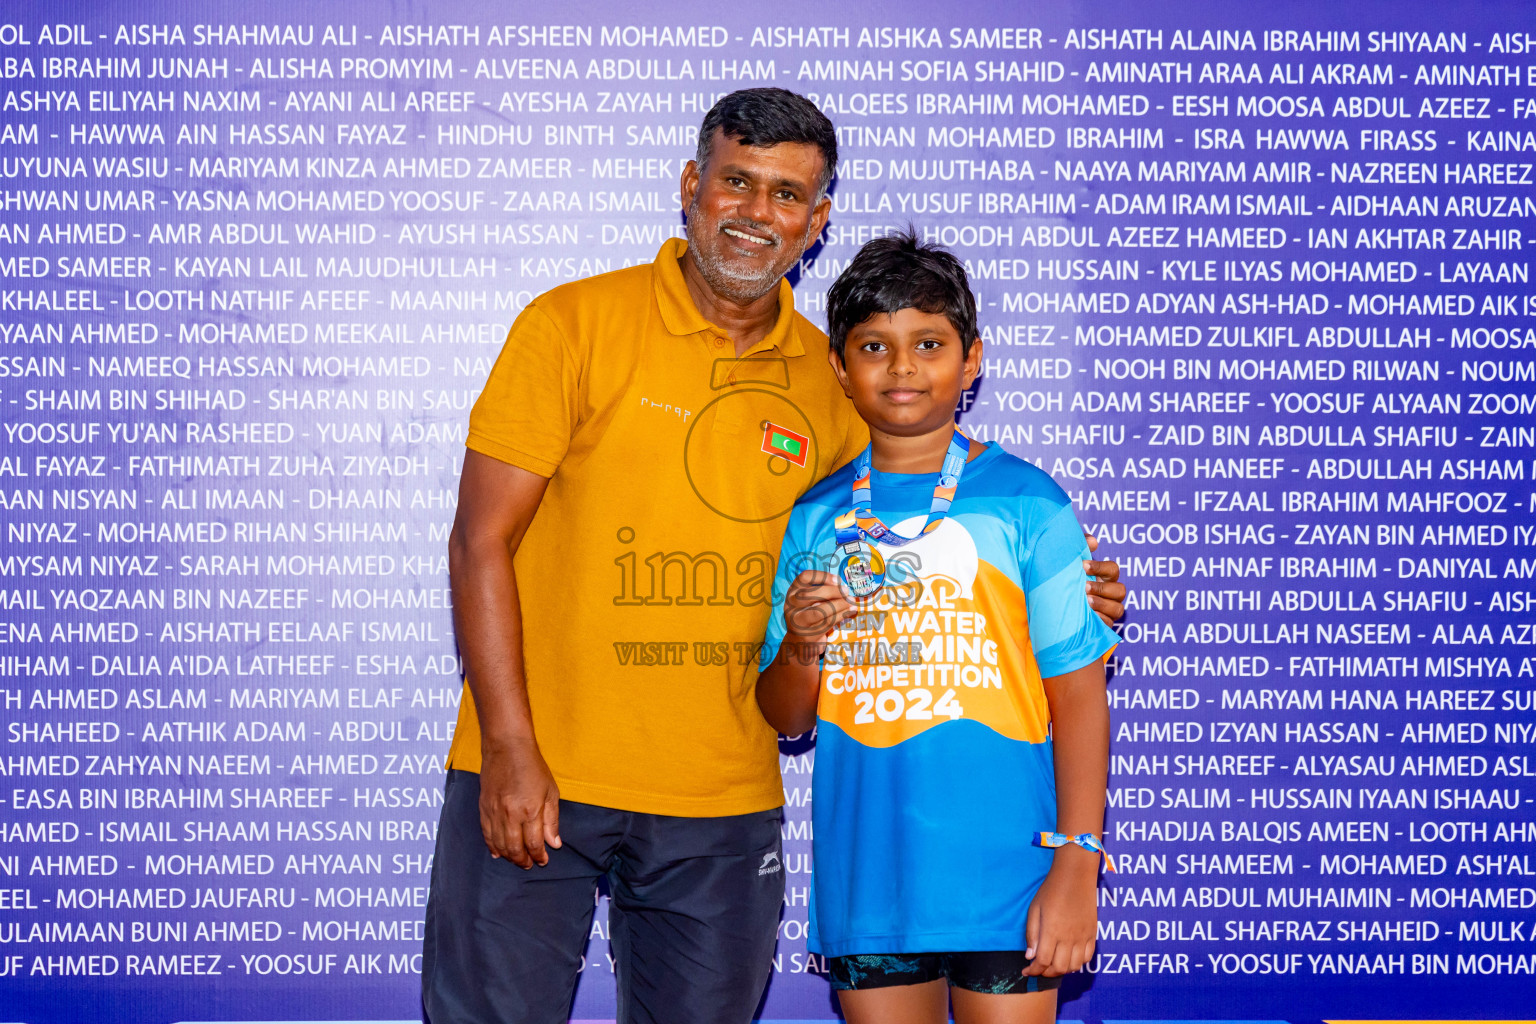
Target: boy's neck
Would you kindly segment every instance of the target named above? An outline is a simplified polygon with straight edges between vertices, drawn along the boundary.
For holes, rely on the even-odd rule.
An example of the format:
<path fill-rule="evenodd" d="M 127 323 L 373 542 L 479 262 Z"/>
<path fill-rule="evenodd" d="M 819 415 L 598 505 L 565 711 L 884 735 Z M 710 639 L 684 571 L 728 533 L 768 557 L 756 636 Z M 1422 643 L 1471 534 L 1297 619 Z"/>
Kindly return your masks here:
<path fill-rule="evenodd" d="M 906 474 L 929 474 L 941 471 L 954 429 L 951 422 L 931 432 L 913 436 L 893 435 L 871 428 L 871 461 L 873 468 L 882 472 Z M 980 447 L 972 440 L 968 461 L 979 453 Z"/>

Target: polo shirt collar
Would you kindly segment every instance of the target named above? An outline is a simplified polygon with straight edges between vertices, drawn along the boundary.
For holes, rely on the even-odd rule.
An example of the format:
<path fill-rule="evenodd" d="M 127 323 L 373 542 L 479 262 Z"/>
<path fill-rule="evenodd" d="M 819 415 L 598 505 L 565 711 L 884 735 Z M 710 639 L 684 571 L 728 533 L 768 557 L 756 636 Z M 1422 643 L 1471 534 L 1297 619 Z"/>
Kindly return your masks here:
<path fill-rule="evenodd" d="M 707 332 L 725 336 L 726 332 L 703 317 L 696 307 L 688 290 L 678 261 L 687 249 L 686 239 L 672 238 L 663 243 L 655 259 L 654 288 L 662 321 L 668 330 L 675 335 L 688 335 Z M 779 294 L 778 317 L 768 335 L 749 351 L 757 352 L 776 347 L 784 356 L 803 356 L 806 350 L 794 327 L 795 310 L 792 290 L 787 280 L 781 279 L 778 284 Z"/>

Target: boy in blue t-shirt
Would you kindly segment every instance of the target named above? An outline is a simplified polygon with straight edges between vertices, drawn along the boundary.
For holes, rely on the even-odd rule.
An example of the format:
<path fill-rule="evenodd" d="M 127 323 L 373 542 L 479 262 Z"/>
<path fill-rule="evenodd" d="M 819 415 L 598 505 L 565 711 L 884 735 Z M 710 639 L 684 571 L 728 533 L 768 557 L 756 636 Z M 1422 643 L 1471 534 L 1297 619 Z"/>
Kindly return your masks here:
<path fill-rule="evenodd" d="M 963 266 L 946 251 L 901 234 L 866 244 L 828 293 L 832 368 L 871 432 L 870 449 L 806 493 L 790 513 L 756 695 L 767 721 L 788 735 L 819 728 L 813 788 L 814 866 L 811 949 L 828 957 L 844 1015 L 851 1022 L 944 1022 L 950 998 L 959 1023 L 1054 1020 L 1058 979 L 1089 961 L 1096 939 L 1096 893 L 1106 792 L 1109 721 L 1102 659 L 1118 640 L 1091 610 L 1084 587 L 1085 540 L 1066 495 L 1044 472 L 994 446 L 969 440 L 954 429 L 955 407 L 982 365 L 975 307 Z"/>

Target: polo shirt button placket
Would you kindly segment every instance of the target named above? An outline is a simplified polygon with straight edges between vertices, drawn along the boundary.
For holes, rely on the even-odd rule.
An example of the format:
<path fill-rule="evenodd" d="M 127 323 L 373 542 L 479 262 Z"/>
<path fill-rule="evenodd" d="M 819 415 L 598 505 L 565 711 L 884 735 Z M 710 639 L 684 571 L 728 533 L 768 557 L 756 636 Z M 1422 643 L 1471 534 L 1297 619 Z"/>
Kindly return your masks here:
<path fill-rule="evenodd" d="M 724 348 L 728 340 L 718 335 L 714 335 L 711 340 L 712 346 L 718 350 Z M 733 370 L 724 378 L 724 382 L 728 387 L 737 383 L 737 373 Z"/>

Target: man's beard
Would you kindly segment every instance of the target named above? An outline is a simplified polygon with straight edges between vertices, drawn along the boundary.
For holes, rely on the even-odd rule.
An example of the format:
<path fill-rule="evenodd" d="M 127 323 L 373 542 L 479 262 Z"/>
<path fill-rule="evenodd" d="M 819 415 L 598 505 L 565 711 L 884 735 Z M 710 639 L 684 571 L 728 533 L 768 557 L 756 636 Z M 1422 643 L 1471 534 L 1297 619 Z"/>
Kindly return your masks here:
<path fill-rule="evenodd" d="M 701 274 L 712 290 L 722 297 L 740 303 L 755 301 L 776 288 L 778 282 L 804 251 L 810 241 L 811 225 L 792 252 L 788 251 L 785 239 L 761 223 L 739 219 L 727 219 L 707 225 L 701 223 L 698 213 L 698 200 L 696 195 L 688 210 L 687 231 L 689 246 Z M 771 239 L 778 258 L 758 272 L 744 267 L 721 254 L 719 236 L 728 227 Z"/>

